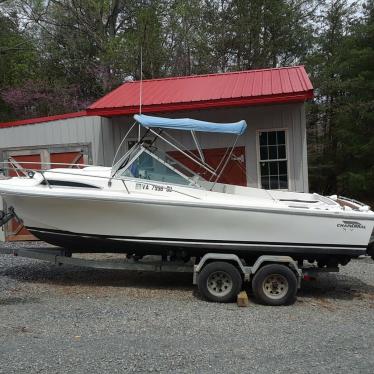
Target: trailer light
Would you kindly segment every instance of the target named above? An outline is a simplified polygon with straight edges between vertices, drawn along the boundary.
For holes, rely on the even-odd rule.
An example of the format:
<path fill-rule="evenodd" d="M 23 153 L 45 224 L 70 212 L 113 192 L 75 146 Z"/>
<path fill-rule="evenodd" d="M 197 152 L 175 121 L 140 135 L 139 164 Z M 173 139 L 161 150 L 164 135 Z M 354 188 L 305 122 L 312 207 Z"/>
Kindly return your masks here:
<path fill-rule="evenodd" d="M 316 279 L 316 278 L 311 276 L 308 274 L 304 274 L 303 276 L 303 280 L 306 281 L 312 281 Z"/>

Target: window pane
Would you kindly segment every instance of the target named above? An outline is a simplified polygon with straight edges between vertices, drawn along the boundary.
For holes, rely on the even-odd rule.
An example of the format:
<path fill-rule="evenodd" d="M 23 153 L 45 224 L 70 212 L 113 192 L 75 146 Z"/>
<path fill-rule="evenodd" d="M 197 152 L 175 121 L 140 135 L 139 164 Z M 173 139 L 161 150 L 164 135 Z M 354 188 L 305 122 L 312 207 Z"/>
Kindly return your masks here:
<path fill-rule="evenodd" d="M 262 176 L 261 181 L 262 188 L 267 189 L 269 189 L 270 188 L 269 183 L 269 178 L 267 177 L 263 177 Z"/>
<path fill-rule="evenodd" d="M 281 159 L 287 158 L 286 157 L 286 149 L 285 145 L 280 145 L 282 146 L 278 146 L 278 158 Z"/>
<path fill-rule="evenodd" d="M 285 131 L 277 131 L 277 144 L 285 144 Z"/>
<path fill-rule="evenodd" d="M 278 189 L 279 187 L 278 181 L 278 177 L 276 176 L 271 176 L 270 179 L 270 188 L 273 189 Z"/>
<path fill-rule="evenodd" d="M 260 149 L 260 159 L 263 160 L 267 160 L 269 159 L 268 154 L 268 150 L 267 146 L 261 146 Z"/>
<path fill-rule="evenodd" d="M 126 169 L 120 172 L 120 176 L 132 177 L 149 180 L 162 182 L 166 182 L 176 184 L 188 185 L 189 181 L 184 178 L 174 171 L 170 169 L 159 161 L 148 154 L 148 153 L 144 152 L 139 155 L 137 159 L 133 161 L 131 165 Z"/>
<path fill-rule="evenodd" d="M 287 161 L 279 161 L 279 174 L 283 174 L 286 175 L 287 173 Z"/>
<path fill-rule="evenodd" d="M 268 144 L 267 139 L 267 134 L 269 133 L 265 132 L 261 132 L 260 135 L 260 145 L 266 145 Z"/>
<path fill-rule="evenodd" d="M 277 146 L 269 146 L 269 159 L 273 159 L 273 160 L 277 159 Z"/>
<path fill-rule="evenodd" d="M 276 132 L 274 131 L 270 131 L 272 132 L 268 132 L 268 144 L 271 145 L 275 145 L 277 144 L 276 137 Z"/>
<path fill-rule="evenodd" d="M 260 165 L 261 176 L 265 176 L 269 175 L 269 163 L 267 162 L 261 162 Z"/>
<path fill-rule="evenodd" d="M 283 189 L 287 189 L 288 187 L 288 180 L 287 175 L 280 175 L 279 178 L 279 184 L 280 184 L 279 188 Z"/>
<path fill-rule="evenodd" d="M 270 173 L 268 174 L 273 175 L 278 175 L 278 162 L 270 162 L 269 164 L 270 168 Z"/>

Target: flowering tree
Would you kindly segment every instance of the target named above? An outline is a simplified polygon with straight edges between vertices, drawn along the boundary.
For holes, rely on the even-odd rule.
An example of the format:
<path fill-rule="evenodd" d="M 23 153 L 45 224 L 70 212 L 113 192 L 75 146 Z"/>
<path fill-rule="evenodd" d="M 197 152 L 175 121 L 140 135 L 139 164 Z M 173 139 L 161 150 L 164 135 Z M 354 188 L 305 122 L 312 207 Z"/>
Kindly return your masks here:
<path fill-rule="evenodd" d="M 15 112 L 21 117 L 44 116 L 73 111 L 78 111 L 87 107 L 91 100 L 87 99 L 83 99 L 78 85 L 65 85 L 47 82 L 42 80 L 36 81 L 29 80 L 17 87 L 10 87 L 2 90 L 0 94 L 3 101 Z"/>

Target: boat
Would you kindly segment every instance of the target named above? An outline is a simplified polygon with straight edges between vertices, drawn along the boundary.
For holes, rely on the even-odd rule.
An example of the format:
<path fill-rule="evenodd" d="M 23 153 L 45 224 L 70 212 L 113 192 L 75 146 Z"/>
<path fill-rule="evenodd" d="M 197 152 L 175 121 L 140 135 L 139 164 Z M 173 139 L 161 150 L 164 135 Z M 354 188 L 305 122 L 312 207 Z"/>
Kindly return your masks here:
<path fill-rule="evenodd" d="M 248 263 L 253 263 L 258 256 L 265 254 L 284 254 L 300 261 L 318 262 L 319 266 L 335 266 L 348 263 L 350 259 L 366 254 L 374 254 L 374 248 L 371 240 L 374 226 L 374 213 L 369 206 L 354 200 L 338 196 L 323 196 L 318 194 L 271 190 L 224 184 L 218 182 L 231 156 L 237 140 L 244 132 L 247 126 L 245 120 L 234 123 L 214 123 L 189 119 L 171 119 L 140 114 L 134 116 L 136 122 L 130 127 L 127 136 L 135 126 L 142 126 L 146 135 L 155 137 L 152 142 L 145 141 L 145 136 L 139 136 L 135 145 L 118 158 L 120 146 L 111 167 L 83 165 L 74 169 L 65 166 L 46 170 L 34 170 L 19 166 L 9 165 L 18 171 L 19 176 L 0 180 L 0 194 L 11 209 L 9 213 L 0 215 L 0 222 L 4 223 L 14 216 L 38 239 L 74 252 L 120 252 L 139 257 L 152 254 L 187 260 L 192 256 L 198 257 L 210 252 L 235 254 Z M 206 162 L 197 137 L 197 132 L 216 132 L 233 135 L 234 140 L 218 167 L 214 168 Z M 184 150 L 172 136 L 173 131 L 185 131 L 190 133 L 196 145 L 196 152 Z M 159 147 L 159 142 L 179 151 L 205 173 L 193 171 Z"/>

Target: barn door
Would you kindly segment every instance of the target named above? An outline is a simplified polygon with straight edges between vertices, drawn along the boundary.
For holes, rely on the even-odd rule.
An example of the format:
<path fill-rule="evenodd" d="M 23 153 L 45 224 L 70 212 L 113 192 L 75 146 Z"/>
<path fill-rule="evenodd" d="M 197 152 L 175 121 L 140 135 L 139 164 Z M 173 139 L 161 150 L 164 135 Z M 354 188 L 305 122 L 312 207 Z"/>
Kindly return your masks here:
<path fill-rule="evenodd" d="M 88 164 L 90 151 L 89 145 L 80 145 L 76 146 L 65 147 L 59 146 L 51 146 L 47 148 L 39 149 L 8 150 L 3 152 L 5 160 L 10 160 L 14 165 L 18 165 L 23 168 L 36 170 L 63 167 L 81 167 L 77 164 Z M 5 231 L 7 241 L 37 240 L 34 236 L 14 219 L 7 224 Z M 13 176 L 17 176 L 17 172 L 13 169 L 9 169 L 6 175 Z M 18 175 L 22 176 L 22 173 L 18 171 Z M 56 164 L 69 164 L 67 165 L 53 165 Z"/>
<path fill-rule="evenodd" d="M 245 186 L 247 185 L 246 172 L 245 147 L 236 147 L 233 151 L 232 155 L 218 182 L 221 183 Z M 177 151 L 172 151 L 167 153 L 169 153 L 171 157 L 182 163 L 191 170 L 200 175 L 208 181 L 212 175 L 204 169 L 179 152 Z M 202 149 L 206 162 L 215 169 L 216 169 L 226 152 L 226 148 L 216 148 L 212 149 Z M 198 156 L 197 150 L 192 150 L 192 152 Z"/>
<path fill-rule="evenodd" d="M 50 158 L 51 168 L 57 168 L 61 167 L 72 168 L 77 167 L 79 168 L 81 164 L 88 164 L 88 152 L 84 147 L 80 147 L 75 149 L 70 149 L 69 151 L 61 149 L 60 150 L 56 149 L 51 151 Z M 57 165 L 59 164 L 67 164 L 65 165 Z"/>
<path fill-rule="evenodd" d="M 7 152 L 7 156 L 6 159 L 10 162 L 16 167 L 27 169 L 33 169 L 40 170 L 42 162 L 48 162 L 48 158 L 46 153 L 42 150 L 26 150 L 24 151 L 11 151 Z M 8 175 L 13 177 L 18 175 L 22 176 L 23 175 L 21 171 L 16 169 L 9 166 Z"/>

